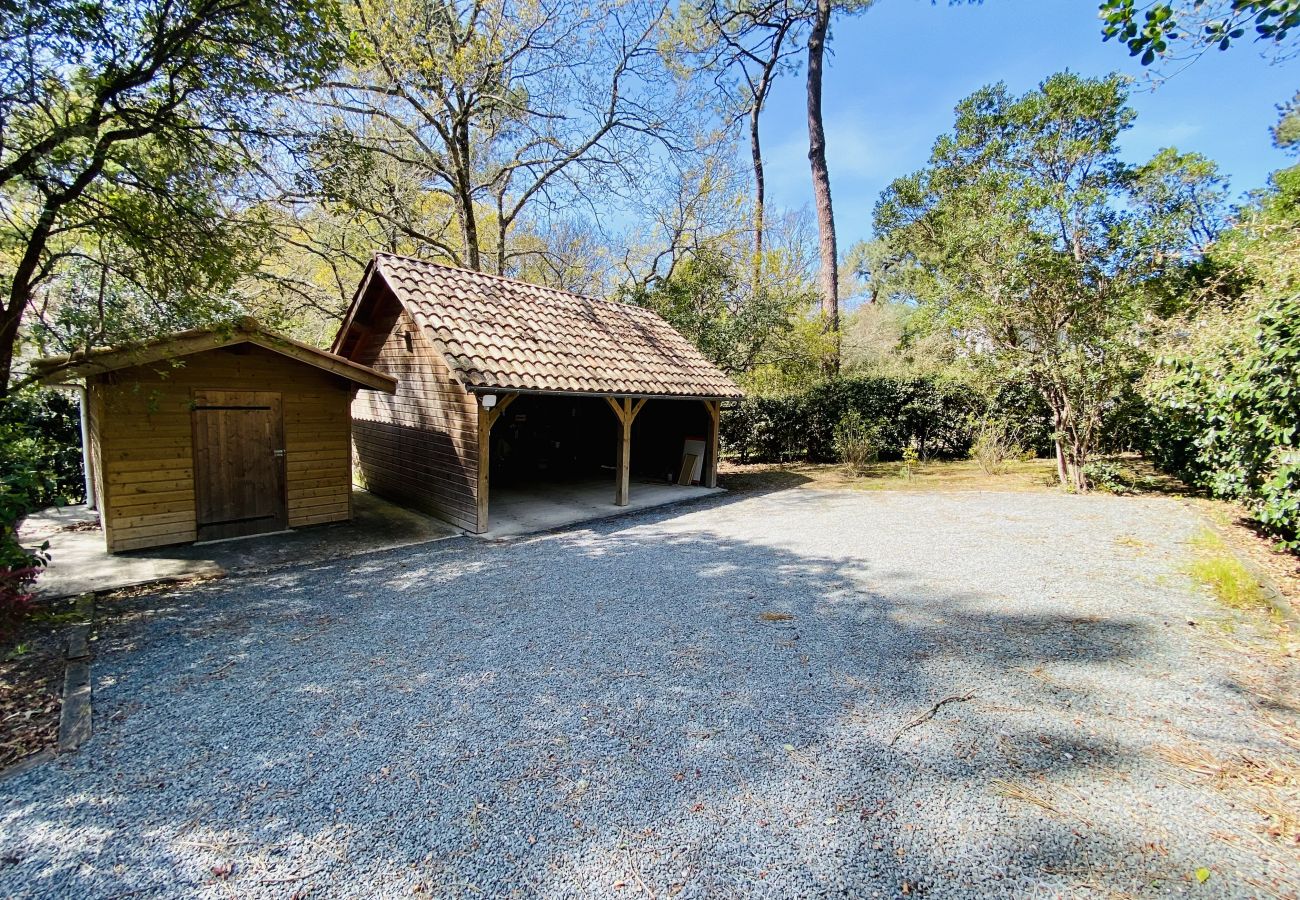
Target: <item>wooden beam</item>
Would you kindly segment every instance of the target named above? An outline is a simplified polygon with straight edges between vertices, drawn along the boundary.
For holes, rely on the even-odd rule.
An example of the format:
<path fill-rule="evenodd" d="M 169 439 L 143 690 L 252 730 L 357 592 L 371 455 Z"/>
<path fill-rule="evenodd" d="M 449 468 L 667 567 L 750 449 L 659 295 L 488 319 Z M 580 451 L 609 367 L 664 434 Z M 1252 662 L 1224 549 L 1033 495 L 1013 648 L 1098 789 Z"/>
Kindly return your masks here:
<path fill-rule="evenodd" d="M 477 405 L 478 414 L 477 427 L 477 474 L 476 497 L 477 504 L 475 533 L 482 533 L 488 530 L 489 517 L 490 471 L 490 438 L 492 427 L 509 405 L 518 397 L 518 393 L 509 393 L 500 397 L 496 405 L 490 409 L 484 407 L 480 395 Z"/>
<path fill-rule="evenodd" d="M 397 382 L 395 378 L 332 353 L 323 351 L 282 335 L 266 331 L 253 319 L 245 317 L 230 325 L 185 331 L 130 347 L 95 351 L 39 360 L 34 363 L 42 382 L 49 383 L 71 378 L 91 377 L 121 369 L 178 359 L 198 353 L 248 343 L 299 361 L 370 389 L 394 394 Z"/>
<path fill-rule="evenodd" d="M 476 497 L 477 504 L 475 533 L 482 533 L 488 531 L 489 496 L 490 435 L 492 422 L 491 410 L 485 409 L 480 402 L 478 406 L 477 431 L 477 474 Z"/>
<path fill-rule="evenodd" d="M 631 397 L 616 398 L 604 394 L 604 398 L 614 412 L 619 422 L 619 433 L 617 453 L 616 480 L 616 494 L 615 503 L 619 506 L 627 506 L 629 501 L 630 482 L 631 429 L 635 419 L 649 398 L 643 397 L 634 403 Z"/>
<path fill-rule="evenodd" d="M 717 477 L 720 446 L 720 401 L 714 400 L 703 400 L 710 417 L 708 438 L 706 446 L 706 458 L 701 480 L 704 487 L 712 488 L 717 487 Z"/>
<path fill-rule="evenodd" d="M 603 398 L 614 412 L 620 423 L 624 421 L 623 399 L 617 399 L 609 395 L 603 395 Z"/>
<path fill-rule="evenodd" d="M 630 398 L 626 398 L 620 401 L 622 408 L 619 414 L 620 422 L 616 477 L 616 506 L 627 506 L 629 501 L 632 411 Z"/>
<path fill-rule="evenodd" d="M 490 411 L 491 424 L 495 424 L 504 412 L 519 395 L 518 393 L 508 393 L 499 398 L 497 405 Z"/>

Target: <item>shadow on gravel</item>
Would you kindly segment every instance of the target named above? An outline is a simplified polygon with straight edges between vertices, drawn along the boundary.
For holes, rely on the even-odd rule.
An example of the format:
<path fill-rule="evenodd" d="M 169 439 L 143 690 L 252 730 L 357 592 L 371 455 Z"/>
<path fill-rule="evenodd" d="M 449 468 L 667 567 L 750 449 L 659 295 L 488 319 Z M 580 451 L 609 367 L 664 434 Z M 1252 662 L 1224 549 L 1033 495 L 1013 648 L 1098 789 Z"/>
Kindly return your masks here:
<path fill-rule="evenodd" d="M 1113 777 L 1132 764 L 1123 745 L 1077 711 L 1090 692 L 1034 672 L 1058 660 L 1099 667 L 1141 660 L 1146 640 L 1141 623 L 1000 611 L 985 597 L 938 591 L 898 571 L 885 576 L 857 560 L 805 555 L 764 542 L 663 527 L 681 512 L 666 511 L 502 546 L 463 540 L 130 600 L 100 641 L 96 670 L 96 736 L 82 753 L 0 786 L 0 893 L 45 896 L 306 895 L 459 896 L 716 896 L 1068 891 L 1096 855 L 1129 862 L 1097 877 L 1116 891 L 1143 885 L 1145 849 L 1097 824 L 1097 806 L 1077 788 L 1091 772 Z M 903 727 L 945 697 L 969 694 L 909 730 Z M 726 498 L 690 506 L 690 513 L 732 502 Z"/>

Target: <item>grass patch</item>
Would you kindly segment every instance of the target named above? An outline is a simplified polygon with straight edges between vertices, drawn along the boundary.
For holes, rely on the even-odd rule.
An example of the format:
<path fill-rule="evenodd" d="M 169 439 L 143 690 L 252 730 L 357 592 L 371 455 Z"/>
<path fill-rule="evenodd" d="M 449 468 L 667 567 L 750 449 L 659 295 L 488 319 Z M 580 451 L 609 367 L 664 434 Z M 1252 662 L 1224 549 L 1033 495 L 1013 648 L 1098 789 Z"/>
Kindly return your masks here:
<path fill-rule="evenodd" d="M 1218 601 L 1234 609 L 1270 611 L 1272 608 L 1267 595 L 1256 577 L 1227 547 L 1219 535 L 1207 529 L 1197 534 L 1192 540 L 1192 546 L 1200 552 L 1200 556 L 1191 563 L 1190 574 L 1197 581 L 1209 588 Z"/>
<path fill-rule="evenodd" d="M 790 621 L 794 619 L 793 614 L 782 612 L 774 612 L 768 611 L 760 614 L 758 619 L 768 622 L 775 622 Z"/>

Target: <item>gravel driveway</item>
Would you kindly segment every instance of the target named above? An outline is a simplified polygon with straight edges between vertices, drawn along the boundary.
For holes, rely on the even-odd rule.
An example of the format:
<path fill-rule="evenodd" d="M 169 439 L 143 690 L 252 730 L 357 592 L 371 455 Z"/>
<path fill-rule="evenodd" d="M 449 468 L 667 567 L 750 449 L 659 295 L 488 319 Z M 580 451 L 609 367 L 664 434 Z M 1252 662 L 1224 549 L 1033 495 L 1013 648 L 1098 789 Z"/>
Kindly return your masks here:
<path fill-rule="evenodd" d="M 1170 761 L 1172 751 L 1296 759 L 1267 723 L 1289 714 L 1259 699 L 1282 689 L 1263 627 L 1219 607 L 1183 574 L 1198 520 L 1175 500 L 1016 494 L 791 492 L 729 498 L 502 545 L 462 539 L 134 599 L 101 635 L 95 667 L 95 738 L 81 752 L 0 784 L 0 894 L 51 897 L 467 897 L 1156 896 L 1296 896 L 1300 879 L 1296 848 L 1266 836 L 1261 814 L 1213 779 Z M 902 728 L 944 698 L 967 695 L 896 738 Z"/>

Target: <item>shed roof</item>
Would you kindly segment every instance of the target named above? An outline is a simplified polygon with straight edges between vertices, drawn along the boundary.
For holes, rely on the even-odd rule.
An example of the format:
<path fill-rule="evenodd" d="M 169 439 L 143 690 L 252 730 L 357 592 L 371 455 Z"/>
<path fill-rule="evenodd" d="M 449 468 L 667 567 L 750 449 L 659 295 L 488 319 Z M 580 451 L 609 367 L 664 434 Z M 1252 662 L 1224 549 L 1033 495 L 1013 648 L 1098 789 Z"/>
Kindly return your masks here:
<path fill-rule="evenodd" d="M 397 379 L 330 352 L 319 349 L 264 328 L 252 317 L 243 317 L 227 324 L 175 333 L 130 346 L 83 351 L 68 355 L 42 358 L 32 362 L 41 382 L 46 383 L 85 377 L 240 344 L 253 344 L 328 372 L 367 388 L 394 393 Z"/>
<path fill-rule="evenodd" d="M 379 252 L 374 256 L 332 349 L 342 351 L 359 305 L 365 302 L 372 282 L 380 278 L 437 348 L 462 384 L 471 391 L 523 391 L 715 398 L 737 398 L 743 395 L 733 381 L 654 311 L 630 304 L 601 300 L 492 275 Z"/>

